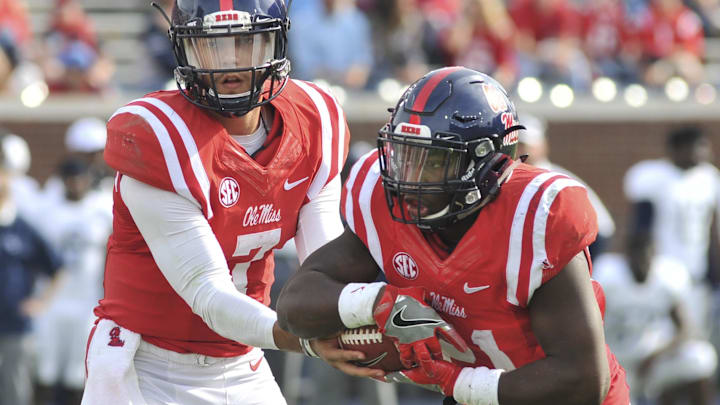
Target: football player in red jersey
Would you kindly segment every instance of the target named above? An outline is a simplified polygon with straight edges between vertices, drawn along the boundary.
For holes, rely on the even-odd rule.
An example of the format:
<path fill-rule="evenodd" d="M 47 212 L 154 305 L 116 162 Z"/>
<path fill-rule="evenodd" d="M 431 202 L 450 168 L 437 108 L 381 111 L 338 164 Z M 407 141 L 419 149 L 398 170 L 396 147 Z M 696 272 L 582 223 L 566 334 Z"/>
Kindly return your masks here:
<path fill-rule="evenodd" d="M 286 55 L 287 11 L 284 0 L 175 0 L 169 33 L 178 63 L 175 74 L 179 90 L 153 92 L 122 107 L 108 120 L 105 159 L 115 170 L 113 233 L 109 239 L 104 282 L 104 297 L 95 309 L 98 320 L 88 343 L 84 404 L 216 404 L 220 403 L 277 405 L 286 403 L 262 354 L 262 349 L 301 350 L 299 339 L 277 327 L 276 313 L 268 308 L 273 274 L 273 250 L 294 237 L 301 262 L 316 248 L 343 233 L 338 208 L 341 187 L 339 173 L 346 158 L 349 135 L 343 111 L 333 97 L 313 84 L 289 79 Z M 314 349 L 329 358 L 345 360 L 362 354 L 314 345 Z"/>
<path fill-rule="evenodd" d="M 443 393 L 459 403 L 471 405 L 556 404 L 581 404 L 628 405 L 629 400 L 624 371 L 605 344 L 601 313 L 604 306 L 602 291 L 590 280 L 591 264 L 587 248 L 597 233 L 596 219 L 584 186 L 566 176 L 526 165 L 515 159 L 519 126 L 515 108 L 502 87 L 489 76 L 458 66 L 433 71 L 409 87 L 393 111 L 390 121 L 380 132 L 377 151 L 370 152 L 355 164 L 344 187 L 341 205 L 348 226 L 342 235 L 312 254 L 284 287 L 277 305 L 280 326 L 306 338 L 329 336 L 344 328 L 373 324 L 396 339 L 405 366 L 421 365 L 404 371 L 385 374 L 386 381 L 414 383 Z M 470 349 L 465 353 L 437 338 L 433 316 L 429 316 L 428 305 L 455 328 Z M 382 271 L 389 283 L 373 282 Z"/>

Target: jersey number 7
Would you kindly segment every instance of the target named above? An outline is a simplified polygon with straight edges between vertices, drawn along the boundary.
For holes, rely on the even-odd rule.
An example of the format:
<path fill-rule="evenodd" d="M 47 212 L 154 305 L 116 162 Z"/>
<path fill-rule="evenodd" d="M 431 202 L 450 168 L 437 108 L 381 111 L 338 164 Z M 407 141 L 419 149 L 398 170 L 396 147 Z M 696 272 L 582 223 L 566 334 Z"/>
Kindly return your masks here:
<path fill-rule="evenodd" d="M 268 251 L 274 247 L 280 242 L 281 236 L 281 228 L 271 230 L 237 236 L 236 246 L 233 254 L 233 258 L 242 257 L 246 259 L 235 265 L 232 271 L 232 278 L 237 290 L 246 295 L 248 282 L 247 275 L 248 269 L 253 261 L 262 259 Z"/>

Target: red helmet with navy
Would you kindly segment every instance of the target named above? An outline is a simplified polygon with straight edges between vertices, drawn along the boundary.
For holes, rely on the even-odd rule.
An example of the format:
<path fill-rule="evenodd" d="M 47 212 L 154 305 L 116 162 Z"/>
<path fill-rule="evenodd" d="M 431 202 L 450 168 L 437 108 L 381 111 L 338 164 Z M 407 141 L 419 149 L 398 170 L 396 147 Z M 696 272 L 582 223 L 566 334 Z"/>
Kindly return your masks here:
<path fill-rule="evenodd" d="M 444 228 L 476 212 L 496 196 L 504 179 L 503 174 L 516 157 L 517 141 L 517 130 L 525 128 L 519 125 L 515 107 L 502 86 L 488 75 L 462 67 L 447 67 L 430 72 L 407 89 L 392 112 L 391 121 L 380 130 L 378 143 L 383 184 L 393 219 L 431 229 Z"/>
<path fill-rule="evenodd" d="M 279 94 L 287 83 L 290 64 L 286 57 L 289 22 L 286 5 L 283 0 L 176 0 L 169 32 L 178 65 L 175 71 L 175 78 L 179 88 L 185 97 L 195 105 L 229 115 L 242 115 L 256 107 L 267 103 Z"/>

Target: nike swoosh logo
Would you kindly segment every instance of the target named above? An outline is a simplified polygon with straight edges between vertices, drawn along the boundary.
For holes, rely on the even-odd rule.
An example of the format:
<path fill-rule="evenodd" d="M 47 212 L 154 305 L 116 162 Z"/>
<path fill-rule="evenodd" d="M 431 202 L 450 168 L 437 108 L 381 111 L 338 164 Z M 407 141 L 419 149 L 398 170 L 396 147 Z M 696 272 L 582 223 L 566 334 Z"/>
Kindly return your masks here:
<path fill-rule="evenodd" d="M 463 287 L 465 293 L 470 294 L 484 290 L 490 287 L 490 285 L 484 285 L 476 287 L 470 287 L 467 282 L 466 282 Z"/>
<path fill-rule="evenodd" d="M 265 357 L 261 357 L 254 365 L 251 361 L 250 366 L 251 371 L 255 372 L 259 367 L 264 358 Z"/>
<path fill-rule="evenodd" d="M 355 361 L 355 365 L 362 367 L 370 367 L 378 363 L 384 359 L 387 356 L 388 352 L 384 352 L 375 358 L 369 360 L 359 361 Z"/>
<path fill-rule="evenodd" d="M 284 190 L 288 191 L 294 188 L 305 181 L 310 177 L 306 176 L 306 177 L 291 183 L 290 183 L 287 178 L 286 180 L 283 187 L 284 187 Z"/>
<path fill-rule="evenodd" d="M 423 325 L 432 325 L 439 324 L 443 321 L 432 319 L 407 319 L 403 317 L 405 311 L 407 306 L 403 306 L 392 318 L 392 322 L 395 326 L 400 327 L 409 327 Z"/>

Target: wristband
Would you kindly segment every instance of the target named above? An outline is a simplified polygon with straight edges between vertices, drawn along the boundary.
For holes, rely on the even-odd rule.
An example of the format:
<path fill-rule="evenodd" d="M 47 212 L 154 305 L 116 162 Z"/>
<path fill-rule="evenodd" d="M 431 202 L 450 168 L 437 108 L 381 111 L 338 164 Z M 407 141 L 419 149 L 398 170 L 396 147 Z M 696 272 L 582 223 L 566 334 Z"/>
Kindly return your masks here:
<path fill-rule="evenodd" d="M 453 396 L 458 403 L 469 405 L 499 405 L 498 392 L 499 379 L 504 370 L 500 369 L 489 369 L 486 367 L 480 367 L 474 368 L 466 367 L 461 371 L 456 380 L 453 390 Z"/>
<path fill-rule="evenodd" d="M 354 328 L 367 325 L 374 325 L 375 321 L 373 317 L 373 306 L 378 293 L 382 287 L 387 284 L 383 282 L 377 282 L 373 283 L 351 283 L 345 286 L 341 292 L 338 301 L 338 310 L 342 323 L 348 328 Z"/>
<path fill-rule="evenodd" d="M 311 346 L 311 340 L 309 339 L 299 338 L 300 345 L 303 352 L 306 356 L 314 358 L 318 358 L 320 357 L 314 350 Z"/>

